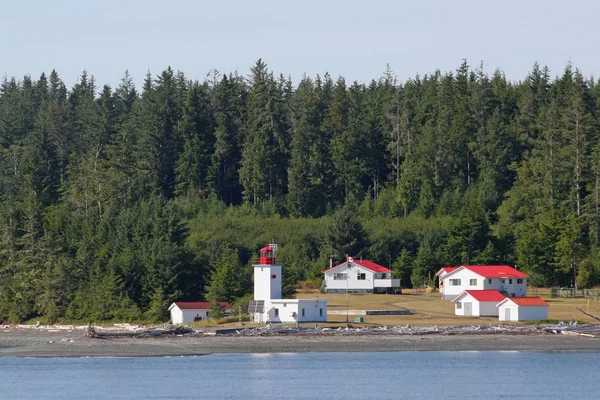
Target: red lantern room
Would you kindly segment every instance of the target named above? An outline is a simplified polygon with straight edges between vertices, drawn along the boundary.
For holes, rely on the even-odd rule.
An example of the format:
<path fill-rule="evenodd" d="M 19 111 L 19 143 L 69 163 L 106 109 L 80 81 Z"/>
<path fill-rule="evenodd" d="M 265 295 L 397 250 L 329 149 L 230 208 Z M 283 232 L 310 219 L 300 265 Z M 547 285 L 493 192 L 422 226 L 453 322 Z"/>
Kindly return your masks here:
<path fill-rule="evenodd" d="M 267 245 L 267 246 L 261 249 L 260 250 L 260 256 L 259 260 L 260 264 L 267 265 L 274 265 L 275 263 L 275 258 L 274 249 L 269 245 Z"/>

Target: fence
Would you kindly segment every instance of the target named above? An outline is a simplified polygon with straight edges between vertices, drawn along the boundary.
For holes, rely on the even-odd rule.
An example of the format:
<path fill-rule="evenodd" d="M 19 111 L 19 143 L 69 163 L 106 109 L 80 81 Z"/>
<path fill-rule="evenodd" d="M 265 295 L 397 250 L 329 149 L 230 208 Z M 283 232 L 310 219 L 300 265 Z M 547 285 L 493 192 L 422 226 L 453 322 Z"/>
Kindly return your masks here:
<path fill-rule="evenodd" d="M 569 287 L 564 287 L 560 288 L 556 287 L 550 288 L 550 298 L 587 298 L 595 300 L 600 300 L 600 289 L 577 289 Z"/>

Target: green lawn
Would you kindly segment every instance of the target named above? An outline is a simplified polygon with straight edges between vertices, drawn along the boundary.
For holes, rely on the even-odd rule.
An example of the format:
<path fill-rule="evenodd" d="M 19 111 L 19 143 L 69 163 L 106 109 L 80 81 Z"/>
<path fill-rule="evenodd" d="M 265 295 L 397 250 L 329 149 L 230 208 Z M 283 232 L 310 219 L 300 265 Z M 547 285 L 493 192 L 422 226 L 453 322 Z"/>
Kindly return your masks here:
<path fill-rule="evenodd" d="M 454 305 L 449 301 L 440 299 L 439 292 L 419 294 L 385 295 L 373 294 L 348 296 L 348 310 L 391 310 L 399 308 L 405 308 L 412 311 L 414 315 L 386 316 L 364 316 L 366 325 L 377 325 L 398 326 L 407 324 L 428 326 L 435 325 L 451 325 L 499 323 L 498 319 L 493 317 L 463 317 L 454 315 Z M 590 300 L 581 298 L 577 299 L 568 299 L 562 298 L 550 299 L 550 289 L 538 289 L 535 291 L 531 290 L 529 295 L 537 295 L 543 298 L 550 304 L 549 311 L 549 319 L 568 322 L 574 317 L 578 320 L 592 323 L 598 322 L 582 313 L 575 308 L 579 307 L 595 315 L 600 315 L 600 300 Z M 316 293 L 298 293 L 297 298 L 317 298 L 329 300 L 328 309 L 346 311 L 346 294 L 322 294 Z M 328 323 L 345 323 L 346 317 L 345 313 L 340 315 L 328 315 Z M 350 315 L 352 321 L 356 317 Z"/>

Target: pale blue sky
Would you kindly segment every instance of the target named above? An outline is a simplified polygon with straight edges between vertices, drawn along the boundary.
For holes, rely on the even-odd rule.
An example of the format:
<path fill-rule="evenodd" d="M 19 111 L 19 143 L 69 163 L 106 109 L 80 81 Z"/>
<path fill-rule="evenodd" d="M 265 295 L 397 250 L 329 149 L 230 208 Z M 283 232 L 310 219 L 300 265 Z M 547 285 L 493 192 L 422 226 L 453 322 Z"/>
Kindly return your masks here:
<path fill-rule="evenodd" d="M 76 82 L 84 69 L 94 75 L 98 85 L 108 83 L 115 88 L 127 68 L 139 86 L 148 70 L 156 75 L 168 66 L 183 71 L 189 78 L 202 80 L 212 68 L 226 73 L 236 70 L 246 76 L 257 58 L 263 58 L 276 74 L 290 75 L 296 84 L 303 72 L 311 76 L 328 72 L 335 78 L 340 75 L 348 81 L 367 81 L 379 77 L 388 62 L 401 81 L 439 69 L 443 71 L 455 70 L 465 57 L 473 67 L 483 61 L 488 72 L 500 67 L 511 81 L 523 79 L 535 61 L 550 67 L 553 76 L 560 74 L 569 60 L 586 75 L 600 76 L 600 54 L 598 50 L 600 3 L 591 0 L 549 1 L 535 0 L 465 1 L 423 0 L 318 1 L 314 0 L 290 1 L 281 0 L 215 1 L 100 0 L 94 1 L 56 0 L 51 2 L 38 0 L 0 0 L 0 73 L 19 78 L 28 73 L 37 79 L 42 71 L 50 72 L 54 67 L 69 88 Z"/>

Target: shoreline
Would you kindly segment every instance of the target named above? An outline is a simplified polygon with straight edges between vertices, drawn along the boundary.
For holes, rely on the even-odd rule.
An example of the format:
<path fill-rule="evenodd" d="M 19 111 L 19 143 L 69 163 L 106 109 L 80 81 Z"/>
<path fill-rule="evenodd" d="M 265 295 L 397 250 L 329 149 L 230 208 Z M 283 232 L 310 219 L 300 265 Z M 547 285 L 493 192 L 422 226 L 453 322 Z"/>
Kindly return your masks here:
<path fill-rule="evenodd" d="M 6 334 L 0 333 L 0 357 L 158 357 L 197 356 L 213 354 L 337 352 L 389 352 L 422 351 L 513 351 L 536 352 L 600 352 L 600 338 L 594 338 L 561 334 L 500 334 L 416 335 L 323 335 L 234 336 L 226 335 L 213 336 L 203 335 L 179 335 L 144 338 L 105 338 L 97 339 L 87 338 L 75 333 L 18 333 Z"/>

